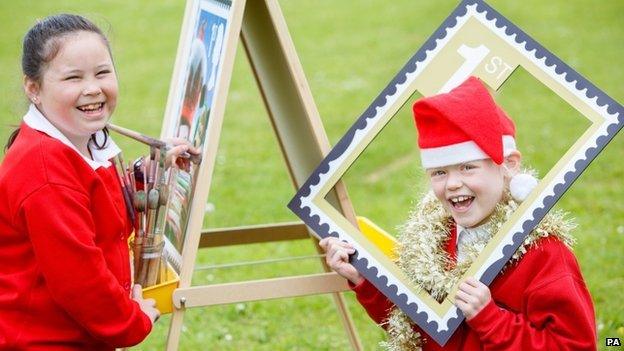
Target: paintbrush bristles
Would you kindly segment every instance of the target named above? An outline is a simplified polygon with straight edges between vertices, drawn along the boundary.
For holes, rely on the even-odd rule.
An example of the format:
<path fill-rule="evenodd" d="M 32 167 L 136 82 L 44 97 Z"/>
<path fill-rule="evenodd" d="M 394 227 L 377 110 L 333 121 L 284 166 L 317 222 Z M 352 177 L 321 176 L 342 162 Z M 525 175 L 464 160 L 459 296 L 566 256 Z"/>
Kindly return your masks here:
<path fill-rule="evenodd" d="M 160 196 L 159 195 L 159 191 L 155 189 L 151 189 L 148 194 L 147 203 L 147 208 L 150 209 L 154 210 L 158 208 L 159 204 L 159 200 Z"/>
<path fill-rule="evenodd" d="M 146 201 L 147 197 L 145 192 L 146 191 L 140 190 L 136 192 L 134 196 L 133 203 L 135 210 L 140 213 L 140 212 L 144 212 L 146 207 Z"/>

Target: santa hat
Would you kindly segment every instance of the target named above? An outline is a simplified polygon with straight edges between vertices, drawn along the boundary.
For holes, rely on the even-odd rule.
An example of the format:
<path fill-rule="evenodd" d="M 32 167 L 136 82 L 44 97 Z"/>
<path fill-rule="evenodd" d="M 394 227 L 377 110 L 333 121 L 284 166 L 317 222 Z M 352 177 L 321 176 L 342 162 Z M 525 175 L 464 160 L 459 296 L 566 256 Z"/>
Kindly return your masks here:
<path fill-rule="evenodd" d="M 424 168 L 435 168 L 477 160 L 490 158 L 497 164 L 502 164 L 504 158 L 516 149 L 515 138 L 515 127 L 513 122 L 501 108 L 496 104 L 486 88 L 478 78 L 472 76 L 449 92 L 423 98 L 415 102 L 413 106 L 413 111 L 418 133 L 418 143 L 421 153 L 421 160 Z"/>
<path fill-rule="evenodd" d="M 494 101 L 487 89 L 479 79 L 472 76 L 448 93 L 423 98 L 414 103 L 413 110 L 415 120 L 419 135 L 418 144 L 421 151 L 421 160 L 424 168 L 431 168 L 442 167 L 477 160 L 490 158 L 497 164 L 502 164 L 505 157 L 517 150 L 515 142 L 515 124 L 508 116 Z M 537 180 L 529 174 L 520 173 L 513 176 L 510 182 L 510 191 L 514 199 L 521 202 L 526 198 L 537 184 Z"/>

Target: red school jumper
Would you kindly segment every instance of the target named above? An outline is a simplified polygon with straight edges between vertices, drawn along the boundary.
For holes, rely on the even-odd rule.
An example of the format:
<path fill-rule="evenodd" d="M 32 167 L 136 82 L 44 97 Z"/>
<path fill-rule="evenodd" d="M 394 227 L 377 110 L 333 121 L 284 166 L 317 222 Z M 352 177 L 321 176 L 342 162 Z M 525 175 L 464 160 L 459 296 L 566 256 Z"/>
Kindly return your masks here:
<path fill-rule="evenodd" d="M 594 311 L 592 301 L 581 274 L 577 261 L 571 251 L 557 238 L 545 238 L 539 240 L 536 246 L 530 248 L 518 262 L 505 269 L 490 285 L 492 301 L 472 319 L 461 324 L 445 346 L 441 347 L 433 340 L 426 340 L 422 350 L 463 350 L 467 351 L 490 350 L 509 350 L 520 351 L 543 350 L 547 351 L 564 350 L 596 350 L 596 335 Z M 364 281 L 353 288 L 357 298 L 369 315 L 376 323 L 381 324 L 386 321 L 394 305 L 368 281 Z M 455 257 L 456 230 L 452 229 L 452 239 L 445 248 L 451 257 Z M 427 339 L 427 334 L 414 324 L 413 329 Z"/>
<path fill-rule="evenodd" d="M 22 123 L 19 134 L 0 167 L 0 287 L 0 350 L 111 350 L 117 347 L 134 345 L 142 341 L 152 329 L 151 320 L 130 297 L 131 281 L 127 241 L 131 227 L 127 218 L 119 182 L 114 171 L 115 166 L 92 168 L 79 153 L 62 142 Z"/>

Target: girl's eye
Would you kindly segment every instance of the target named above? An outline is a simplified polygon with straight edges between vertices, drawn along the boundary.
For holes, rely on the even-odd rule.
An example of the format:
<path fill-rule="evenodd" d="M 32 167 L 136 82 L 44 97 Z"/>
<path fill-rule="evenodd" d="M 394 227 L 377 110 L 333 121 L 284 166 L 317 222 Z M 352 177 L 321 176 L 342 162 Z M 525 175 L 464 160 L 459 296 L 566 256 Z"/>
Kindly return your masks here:
<path fill-rule="evenodd" d="M 75 76 L 69 76 L 64 79 L 66 80 L 76 80 L 80 78 L 81 77 L 77 76 L 73 75 Z"/>
<path fill-rule="evenodd" d="M 442 170 L 435 170 L 431 172 L 431 176 L 434 177 L 441 176 L 445 174 L 446 173 Z"/>
<path fill-rule="evenodd" d="M 477 168 L 475 165 L 470 164 L 466 164 L 461 167 L 465 170 L 471 170 Z"/>
<path fill-rule="evenodd" d="M 108 74 L 112 71 L 108 70 L 104 70 L 97 72 L 97 74 L 95 75 L 99 76 Z"/>

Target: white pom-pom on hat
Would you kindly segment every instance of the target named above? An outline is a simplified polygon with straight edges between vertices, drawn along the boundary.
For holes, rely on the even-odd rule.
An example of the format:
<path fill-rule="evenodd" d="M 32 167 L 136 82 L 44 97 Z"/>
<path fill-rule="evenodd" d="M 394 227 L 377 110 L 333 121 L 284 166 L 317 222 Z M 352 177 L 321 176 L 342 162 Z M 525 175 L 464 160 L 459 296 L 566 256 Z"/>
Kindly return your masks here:
<path fill-rule="evenodd" d="M 537 179 L 531 175 L 526 173 L 521 173 L 514 175 L 511 179 L 509 187 L 512 196 L 516 201 L 521 202 L 525 200 L 538 183 Z"/>

